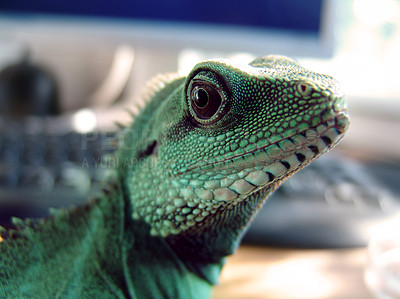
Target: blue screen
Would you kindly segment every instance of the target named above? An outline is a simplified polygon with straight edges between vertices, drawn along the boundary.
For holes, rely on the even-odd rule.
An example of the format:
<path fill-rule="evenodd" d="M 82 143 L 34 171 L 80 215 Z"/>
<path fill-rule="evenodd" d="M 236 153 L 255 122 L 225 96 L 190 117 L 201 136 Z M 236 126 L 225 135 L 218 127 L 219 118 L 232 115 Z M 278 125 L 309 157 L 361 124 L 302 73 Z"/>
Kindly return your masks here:
<path fill-rule="evenodd" d="M 32 13 L 57 14 L 67 16 L 84 16 L 107 17 L 129 19 L 167 21 L 190 22 L 205 24 L 214 24 L 235 25 L 313 33 L 319 33 L 322 4 L 322 0 L 260 0 L 234 1 L 204 0 L 200 1 L 178 0 L 159 1 L 149 0 L 139 1 L 117 0 L 112 1 L 98 0 L 70 0 L 66 1 L 42 0 L 29 1 L 23 0 L 0 0 L 0 10 L 4 13 Z"/>

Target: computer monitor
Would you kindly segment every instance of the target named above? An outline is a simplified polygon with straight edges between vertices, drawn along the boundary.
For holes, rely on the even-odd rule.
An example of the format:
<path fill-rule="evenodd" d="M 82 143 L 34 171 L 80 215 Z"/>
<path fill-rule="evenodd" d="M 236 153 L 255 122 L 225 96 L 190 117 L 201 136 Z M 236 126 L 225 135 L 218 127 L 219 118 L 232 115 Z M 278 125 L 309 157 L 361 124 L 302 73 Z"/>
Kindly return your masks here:
<path fill-rule="evenodd" d="M 0 36 L 7 30 L 9 35 L 13 33 L 20 34 L 22 28 L 26 35 L 47 35 L 59 29 L 66 35 L 70 34 L 81 35 L 91 34 L 103 38 L 110 38 L 116 40 L 132 41 L 137 44 L 154 45 L 181 48 L 194 48 L 230 51 L 243 51 L 261 54 L 273 52 L 293 56 L 307 56 L 312 57 L 329 56 L 332 52 L 332 15 L 334 11 L 334 0 L 282 0 L 224 1 L 204 0 L 200 2 L 183 0 L 167 1 L 81 1 L 75 0 L 63 1 L 40 0 L 32 2 L 14 0 L 0 2 Z"/>

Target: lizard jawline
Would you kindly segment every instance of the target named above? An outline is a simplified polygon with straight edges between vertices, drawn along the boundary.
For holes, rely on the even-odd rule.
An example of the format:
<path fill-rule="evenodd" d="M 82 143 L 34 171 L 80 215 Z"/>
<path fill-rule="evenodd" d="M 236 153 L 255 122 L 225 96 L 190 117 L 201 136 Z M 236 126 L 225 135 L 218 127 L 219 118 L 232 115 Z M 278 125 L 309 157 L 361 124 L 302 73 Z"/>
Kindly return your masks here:
<path fill-rule="evenodd" d="M 239 155 L 216 163 L 212 166 L 216 174 L 216 178 L 211 178 L 202 188 L 190 187 L 186 187 L 198 194 L 202 194 L 202 190 L 209 190 L 212 194 L 212 200 L 216 202 L 227 202 L 235 204 L 244 200 L 248 195 L 273 184 L 280 184 L 288 177 L 314 160 L 318 157 L 332 148 L 339 142 L 343 135 L 348 117 L 344 114 L 337 116 L 318 126 L 297 134 L 291 137 L 300 136 L 304 142 L 287 151 L 280 148 L 280 154 L 272 157 L 266 155 L 265 150 L 268 146 L 243 155 Z M 225 169 L 232 169 L 234 172 L 221 179 L 221 171 Z M 267 159 L 261 160 L 256 157 L 263 152 Z M 197 167 L 194 168 L 187 171 L 196 171 Z M 321 131 L 321 126 L 325 126 L 325 130 Z M 242 158 L 240 163 L 234 162 Z M 252 159 L 245 159 L 246 156 Z M 203 167 L 198 167 L 199 171 Z"/>

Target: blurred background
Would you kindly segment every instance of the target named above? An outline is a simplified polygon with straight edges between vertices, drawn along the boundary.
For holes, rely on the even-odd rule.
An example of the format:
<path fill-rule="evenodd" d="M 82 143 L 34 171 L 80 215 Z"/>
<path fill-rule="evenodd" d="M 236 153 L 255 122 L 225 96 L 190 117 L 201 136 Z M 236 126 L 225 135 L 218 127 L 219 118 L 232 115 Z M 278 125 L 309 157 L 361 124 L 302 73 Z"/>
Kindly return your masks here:
<path fill-rule="evenodd" d="M 1 0 L 0 5 L 0 225 L 10 227 L 10 217 L 41 217 L 47 215 L 48 207 L 67 207 L 81 202 L 99 190 L 101 183 L 109 174 L 109 166 L 101 157 L 113 152 L 116 128 L 114 121 L 128 123 L 132 118 L 125 110 L 137 111 L 147 80 L 159 73 L 179 71 L 186 74 L 197 61 L 218 57 L 230 58 L 247 63 L 259 55 L 278 54 L 292 56 L 312 70 L 331 75 L 341 82 L 348 98 L 352 124 L 348 134 L 335 151 L 317 161 L 286 182 L 269 200 L 245 236 L 244 245 L 225 270 L 221 286 L 216 290 L 215 298 L 367 298 L 371 296 L 364 283 L 364 268 L 367 264 L 367 246 L 376 235 L 383 236 L 394 228 L 386 228 L 376 233 L 376 226 L 396 218 L 400 205 L 400 126 L 400 86 L 397 81 L 400 67 L 400 0 L 264 0 L 242 1 L 99 1 Z M 367 284 L 375 291 L 386 284 L 373 275 L 368 275 Z M 375 260 L 377 252 L 369 250 L 370 259 Z"/>

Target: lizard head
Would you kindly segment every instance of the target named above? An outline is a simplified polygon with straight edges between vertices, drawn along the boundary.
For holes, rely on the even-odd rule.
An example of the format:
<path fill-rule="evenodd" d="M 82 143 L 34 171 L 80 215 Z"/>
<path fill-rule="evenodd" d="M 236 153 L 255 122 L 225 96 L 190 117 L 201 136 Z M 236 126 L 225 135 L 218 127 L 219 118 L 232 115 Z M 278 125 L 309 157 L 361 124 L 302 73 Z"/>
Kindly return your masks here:
<path fill-rule="evenodd" d="M 125 185 L 133 207 L 134 218 L 142 220 L 149 224 L 153 235 L 170 236 L 225 226 L 243 228 L 268 195 L 285 179 L 336 145 L 342 137 L 349 123 L 346 111 L 346 102 L 337 81 L 330 77 L 307 70 L 294 60 L 283 56 L 267 56 L 256 59 L 247 65 L 236 65 L 224 60 L 208 61 L 197 64 L 187 77 L 171 79 L 152 94 L 151 99 L 132 126 L 126 129 L 122 136 L 133 141 L 120 149 L 120 156 L 136 163 L 128 163 L 124 168 Z"/>

